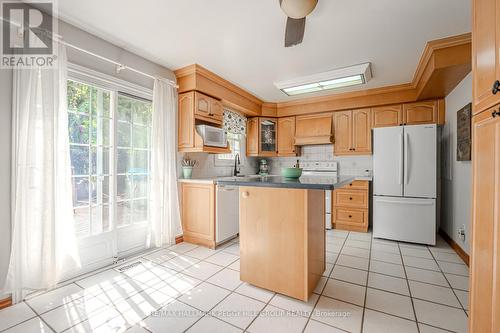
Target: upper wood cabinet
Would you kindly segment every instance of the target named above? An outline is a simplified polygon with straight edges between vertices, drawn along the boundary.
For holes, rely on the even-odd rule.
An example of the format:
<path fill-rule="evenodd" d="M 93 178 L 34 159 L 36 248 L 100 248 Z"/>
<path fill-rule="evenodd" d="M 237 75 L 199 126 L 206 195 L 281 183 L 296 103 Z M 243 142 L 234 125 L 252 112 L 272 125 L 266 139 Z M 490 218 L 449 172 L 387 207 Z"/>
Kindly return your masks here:
<path fill-rule="evenodd" d="M 359 109 L 357 110 L 334 112 L 334 131 L 335 135 L 334 152 L 335 155 L 356 155 L 371 154 L 371 109 Z"/>
<path fill-rule="evenodd" d="M 472 195 L 473 199 L 472 210 L 472 230 L 471 253 L 470 309 L 469 332 L 482 332 L 487 333 L 500 332 L 500 291 L 499 287 L 500 267 L 500 146 L 500 114 L 497 107 L 485 111 L 473 117 L 472 124 L 472 154 L 473 158 L 472 172 Z"/>
<path fill-rule="evenodd" d="M 204 146 L 203 140 L 196 130 L 197 122 L 202 123 L 208 123 L 213 126 L 220 127 L 222 122 L 222 106 L 219 101 L 194 91 L 179 94 L 178 101 L 178 150 L 182 152 L 197 152 L 220 153 L 226 153 L 230 152 L 230 147 L 224 148 Z"/>
<path fill-rule="evenodd" d="M 295 117 L 286 117 L 282 118 L 278 118 L 278 130 L 277 135 L 278 141 L 278 145 L 277 150 L 278 156 L 297 156 L 297 152 L 299 148 L 295 146 L 295 127 L 296 123 L 295 121 Z"/>
<path fill-rule="evenodd" d="M 193 183 L 189 183 L 181 183 L 181 216 L 184 241 L 197 244 L 203 245 L 211 248 L 215 248 L 215 184 Z"/>
<path fill-rule="evenodd" d="M 223 114 L 223 110 L 222 103 L 218 100 L 198 92 L 194 92 L 195 100 L 195 117 L 198 119 L 217 124 L 222 124 Z"/>
<path fill-rule="evenodd" d="M 277 140 L 278 122 L 277 118 L 256 117 L 247 119 L 247 156 L 259 156 L 268 157 L 277 156 L 277 149 L 278 145 Z"/>
<path fill-rule="evenodd" d="M 495 82 L 500 79 L 500 56 L 499 52 L 500 44 L 500 0 L 473 0 L 472 46 L 473 91 L 473 114 L 476 114 L 500 102 L 500 91 L 494 94 L 493 89 Z"/>
<path fill-rule="evenodd" d="M 403 104 L 403 124 L 408 125 L 413 125 L 434 123 L 438 123 L 438 108 L 437 101 L 433 100 L 434 101 L 427 101 Z"/>
<path fill-rule="evenodd" d="M 372 107 L 372 127 L 374 128 L 379 127 L 398 126 L 403 124 L 403 107 L 400 103 L 396 105 L 391 105 L 376 107 Z"/>
<path fill-rule="evenodd" d="M 297 116 L 296 118 L 295 141 L 295 145 L 322 144 L 331 144 L 333 141 L 332 113 L 322 113 L 320 114 Z"/>
<path fill-rule="evenodd" d="M 258 156 L 259 149 L 258 140 L 259 127 L 258 124 L 258 118 L 249 118 L 247 121 L 247 126 L 246 149 L 246 155 L 249 156 Z"/>

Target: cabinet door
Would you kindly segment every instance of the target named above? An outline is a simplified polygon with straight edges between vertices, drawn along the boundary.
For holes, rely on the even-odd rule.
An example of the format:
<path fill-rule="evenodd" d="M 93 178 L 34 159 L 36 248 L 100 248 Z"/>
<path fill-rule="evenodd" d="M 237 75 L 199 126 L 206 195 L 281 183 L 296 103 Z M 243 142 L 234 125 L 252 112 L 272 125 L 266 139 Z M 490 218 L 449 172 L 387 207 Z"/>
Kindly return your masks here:
<path fill-rule="evenodd" d="M 403 124 L 403 108 L 401 104 L 396 105 L 392 105 L 377 107 L 372 108 L 372 126 L 373 128 L 377 127 L 381 127 L 398 126 Z"/>
<path fill-rule="evenodd" d="M 182 223 L 184 240 L 189 241 L 198 242 L 209 244 L 215 241 L 215 191 L 214 184 L 188 183 L 182 183 Z"/>
<path fill-rule="evenodd" d="M 211 113 L 211 98 L 198 92 L 195 92 L 195 114 L 198 115 L 205 117 L 209 117 Z"/>
<path fill-rule="evenodd" d="M 193 112 L 194 104 L 194 92 L 187 92 L 179 95 L 178 126 L 178 148 L 190 148 L 194 147 L 194 116 Z"/>
<path fill-rule="evenodd" d="M 295 117 L 287 117 L 283 118 L 278 118 L 278 154 L 280 156 L 296 156 L 296 148 L 294 144 L 295 136 Z"/>
<path fill-rule="evenodd" d="M 496 80 L 500 80 L 498 60 L 498 48 L 500 44 L 498 40 L 500 36 L 499 18 L 497 13 L 500 9 L 500 0 L 473 0 L 473 9 L 472 46 L 473 90 L 473 114 L 476 114 L 500 102 L 500 92 L 495 95 L 492 92 L 493 85 Z"/>
<path fill-rule="evenodd" d="M 276 156 L 277 152 L 277 120 L 274 118 L 259 118 L 259 156 Z"/>
<path fill-rule="evenodd" d="M 344 154 L 348 154 L 352 152 L 352 111 L 343 111 L 339 112 L 334 112 L 334 134 L 335 138 L 334 147 L 334 154 L 339 155 Z"/>
<path fill-rule="evenodd" d="M 425 101 L 423 102 L 418 102 L 414 103 L 404 104 L 403 109 L 403 122 L 405 125 L 409 125 L 428 124 L 437 123 L 438 116 L 437 109 L 437 101 Z"/>
<path fill-rule="evenodd" d="M 371 139 L 371 109 L 359 109 L 352 111 L 352 148 L 354 153 L 359 154 L 369 154 L 372 152 Z"/>
<path fill-rule="evenodd" d="M 210 114 L 209 115 L 216 120 L 222 122 L 223 118 L 223 106 L 221 101 L 211 98 Z"/>
<path fill-rule="evenodd" d="M 470 294 L 470 332 L 500 332 L 500 213 L 500 116 L 492 117 L 493 110 L 487 110 L 473 117 L 473 136 L 472 140 L 473 168 L 473 198 L 472 213 L 473 217 L 472 228 L 471 271 Z"/>
<path fill-rule="evenodd" d="M 247 127 L 246 150 L 246 155 L 249 156 L 258 156 L 258 118 L 249 118 L 247 121 Z"/>

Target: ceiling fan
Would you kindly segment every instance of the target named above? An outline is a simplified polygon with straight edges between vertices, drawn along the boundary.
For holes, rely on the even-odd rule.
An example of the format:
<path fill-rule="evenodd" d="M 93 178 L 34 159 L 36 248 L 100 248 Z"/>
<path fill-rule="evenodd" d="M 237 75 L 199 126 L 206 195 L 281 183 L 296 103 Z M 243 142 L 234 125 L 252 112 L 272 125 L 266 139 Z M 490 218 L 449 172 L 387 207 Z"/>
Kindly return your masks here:
<path fill-rule="evenodd" d="M 285 47 L 290 47 L 301 43 L 303 39 L 305 28 L 306 16 L 312 12 L 316 6 L 318 0 L 279 0 L 280 7 L 283 11 L 288 17 L 286 25 L 285 36 Z"/>

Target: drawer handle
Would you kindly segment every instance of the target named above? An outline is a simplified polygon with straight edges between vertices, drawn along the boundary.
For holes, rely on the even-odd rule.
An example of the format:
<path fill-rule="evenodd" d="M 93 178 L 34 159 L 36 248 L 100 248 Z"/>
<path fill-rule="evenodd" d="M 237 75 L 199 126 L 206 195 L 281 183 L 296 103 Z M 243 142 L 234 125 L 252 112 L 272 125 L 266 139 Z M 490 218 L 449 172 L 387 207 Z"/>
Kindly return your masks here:
<path fill-rule="evenodd" d="M 492 89 L 492 93 L 495 95 L 496 93 L 500 91 L 500 81 L 498 80 L 496 80 L 493 85 Z"/>
<path fill-rule="evenodd" d="M 352 215 L 349 215 L 349 218 L 352 218 Z"/>
<path fill-rule="evenodd" d="M 352 196 L 351 198 L 350 196 L 349 200 L 353 200 Z"/>
<path fill-rule="evenodd" d="M 246 192 L 242 192 L 242 197 L 244 198 L 248 198 L 249 196 L 249 192 L 245 191 Z"/>

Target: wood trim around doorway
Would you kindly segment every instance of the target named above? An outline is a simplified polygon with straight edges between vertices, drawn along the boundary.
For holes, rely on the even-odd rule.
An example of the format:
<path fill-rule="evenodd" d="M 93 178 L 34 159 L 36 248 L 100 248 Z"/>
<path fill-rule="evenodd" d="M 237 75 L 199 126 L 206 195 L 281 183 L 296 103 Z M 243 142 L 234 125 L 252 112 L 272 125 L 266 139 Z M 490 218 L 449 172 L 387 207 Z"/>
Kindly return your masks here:
<path fill-rule="evenodd" d="M 470 259 L 468 254 L 450 237 L 449 237 L 447 233 L 441 229 L 439 229 L 439 234 L 450 246 L 464 262 L 468 267 L 469 265 L 469 261 Z"/>

